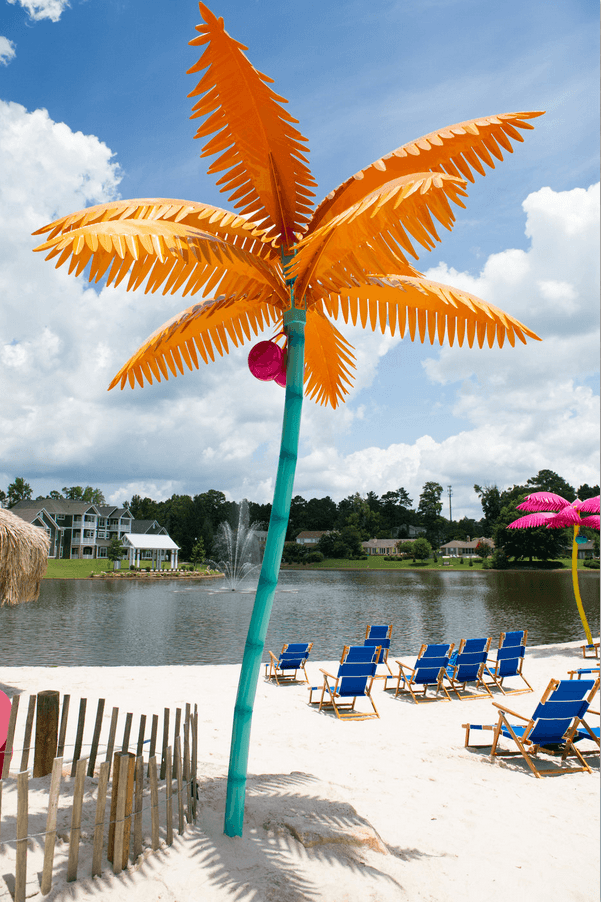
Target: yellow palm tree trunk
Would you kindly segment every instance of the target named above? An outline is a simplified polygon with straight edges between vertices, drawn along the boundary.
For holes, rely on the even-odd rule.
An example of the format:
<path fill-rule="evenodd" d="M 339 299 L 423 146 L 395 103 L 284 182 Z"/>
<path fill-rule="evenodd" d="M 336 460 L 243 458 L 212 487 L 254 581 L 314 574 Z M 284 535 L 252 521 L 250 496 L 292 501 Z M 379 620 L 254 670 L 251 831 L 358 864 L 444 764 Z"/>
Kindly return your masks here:
<path fill-rule="evenodd" d="M 579 525 L 575 525 L 574 529 L 572 549 L 572 578 L 574 593 L 578 609 L 586 636 L 588 645 L 592 647 L 593 643 L 592 635 L 585 613 L 580 594 L 579 589 L 577 569 L 577 561 L 578 545 L 576 540 L 580 529 Z"/>

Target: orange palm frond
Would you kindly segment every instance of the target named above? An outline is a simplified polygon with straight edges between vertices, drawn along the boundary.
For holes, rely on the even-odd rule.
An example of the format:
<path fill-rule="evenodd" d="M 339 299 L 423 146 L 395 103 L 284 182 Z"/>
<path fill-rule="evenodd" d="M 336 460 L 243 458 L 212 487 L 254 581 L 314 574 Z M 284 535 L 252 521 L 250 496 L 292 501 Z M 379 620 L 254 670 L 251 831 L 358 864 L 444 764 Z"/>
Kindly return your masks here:
<path fill-rule="evenodd" d="M 321 404 L 328 404 L 335 409 L 348 392 L 353 380 L 352 372 L 355 368 L 352 347 L 321 311 L 320 305 L 308 309 L 305 330 L 306 343 L 305 348 L 305 391 L 308 397 Z"/>
<path fill-rule="evenodd" d="M 174 293 L 184 286 L 184 294 L 218 288 L 222 294 L 239 294 L 244 292 L 246 296 L 264 299 L 272 294 L 287 303 L 287 293 L 279 271 L 264 260 L 210 233 L 179 223 L 162 220 L 120 219 L 111 221 L 101 220 L 58 234 L 34 250 L 48 252 L 46 259 L 57 258 L 56 268 L 71 258 L 69 270 L 79 276 L 90 262 L 89 280 L 99 281 L 108 272 L 107 284 L 119 284 L 129 272 L 128 290 L 138 288 L 146 280 L 145 292 L 154 292 L 164 284 L 163 293 Z"/>
<path fill-rule="evenodd" d="M 236 347 L 242 344 L 276 321 L 282 310 L 274 305 L 260 301 L 247 301 L 243 298 L 219 298 L 201 302 L 174 316 L 151 335 L 119 371 L 109 385 L 109 390 L 119 384 L 122 390 L 128 381 L 131 388 L 135 387 L 136 381 L 142 388 L 145 380 L 150 384 L 163 378 L 167 381 L 170 371 L 173 376 L 184 373 L 184 364 L 191 370 L 199 367 L 199 356 L 205 363 L 215 360 L 215 349 L 221 357 L 229 352 L 228 340 Z"/>
<path fill-rule="evenodd" d="M 383 333 L 388 326 L 392 334 L 399 333 L 403 338 L 408 328 L 411 341 L 418 335 L 422 343 L 428 338 L 432 345 L 437 341 L 442 345 L 445 335 L 451 347 L 456 340 L 461 347 L 465 339 L 471 348 L 475 339 L 481 348 L 486 340 L 490 348 L 496 342 L 501 348 L 506 338 L 513 347 L 516 337 L 525 344 L 526 336 L 538 340 L 539 336 L 520 322 L 496 307 L 467 292 L 426 279 L 399 275 L 389 276 L 371 275 L 361 287 L 350 287 L 324 297 L 324 306 L 328 314 L 336 320 L 340 314 L 348 323 L 349 317 L 354 326 L 358 317 L 364 329 L 368 322 L 374 331 L 379 327 Z"/>
<path fill-rule="evenodd" d="M 211 205 L 190 201 L 159 198 L 118 201 L 92 206 L 61 218 L 31 233 L 37 235 L 48 233 L 47 240 L 74 229 L 102 221 L 128 220 L 169 221 L 203 230 L 247 251 L 267 259 L 280 260 L 280 254 L 273 246 L 273 240 L 265 236 L 265 229 L 258 228 L 246 218 Z"/>
<path fill-rule="evenodd" d="M 414 272 L 408 263 L 406 253 L 418 258 L 411 237 L 429 251 L 439 239 L 436 229 L 435 220 L 450 229 L 454 219 L 449 200 L 463 207 L 461 198 L 466 196 L 463 179 L 430 172 L 401 177 L 388 182 L 330 220 L 318 230 L 310 233 L 298 243 L 295 257 L 288 273 L 296 278 L 295 291 L 301 298 L 308 284 L 319 285 L 323 290 L 335 290 L 347 283 L 349 278 L 362 280 L 367 273 L 393 271 L 410 275 Z"/>
<path fill-rule="evenodd" d="M 501 114 L 462 122 L 436 131 L 402 146 L 381 158 L 345 181 L 325 198 L 316 209 L 307 230 L 311 232 L 391 179 L 419 171 L 443 171 L 450 175 L 474 181 L 474 171 L 482 175 L 486 174 L 483 163 L 491 168 L 495 167 L 494 159 L 503 161 L 503 151 L 513 152 L 511 141 L 524 141 L 519 129 L 534 129 L 527 120 L 544 114 L 540 111 Z"/>
<path fill-rule="evenodd" d="M 215 16 L 204 4 L 199 3 L 204 23 L 196 27 L 201 36 L 191 41 L 190 45 L 206 45 L 201 58 L 188 72 L 192 73 L 207 69 L 191 96 L 203 95 L 193 108 L 193 117 L 209 116 L 197 131 L 196 138 L 214 135 L 204 146 L 202 156 L 221 154 L 208 170 L 209 174 L 227 170 L 217 183 L 241 211 L 254 221 L 269 229 L 286 250 L 292 246 L 295 232 L 303 231 L 311 215 L 313 192 L 309 189 L 316 184 L 307 165 L 308 142 L 292 124 L 298 122 L 280 105 L 287 102 L 267 85 L 273 80 L 256 70 L 243 53 L 247 48 L 233 38 L 225 31 L 222 19 Z"/>

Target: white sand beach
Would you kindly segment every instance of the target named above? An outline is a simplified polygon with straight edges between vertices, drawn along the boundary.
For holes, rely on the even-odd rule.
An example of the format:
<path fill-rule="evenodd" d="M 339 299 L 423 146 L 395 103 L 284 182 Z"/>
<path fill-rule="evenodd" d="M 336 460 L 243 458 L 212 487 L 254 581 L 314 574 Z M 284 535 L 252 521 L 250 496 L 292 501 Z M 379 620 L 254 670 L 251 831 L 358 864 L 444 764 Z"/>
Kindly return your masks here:
<path fill-rule="evenodd" d="M 554 902 L 591 902 L 599 898 L 599 760 L 593 743 L 580 743 L 594 772 L 535 779 L 520 757 L 505 765 L 482 751 L 465 749 L 463 723 L 494 723 L 496 710 L 489 699 L 415 705 L 410 698 L 395 699 L 375 683 L 374 697 L 381 719 L 343 722 L 309 705 L 306 685 L 279 686 L 259 680 L 252 731 L 244 837 L 230 839 L 223 834 L 224 799 L 232 717 L 239 665 L 165 667 L 11 667 L 0 670 L 0 687 L 9 695 L 52 689 L 70 693 L 73 706 L 81 698 L 107 698 L 107 717 L 113 704 L 136 715 L 162 713 L 164 707 L 198 703 L 199 715 L 198 767 L 200 790 L 198 817 L 172 845 L 153 853 L 148 847 L 138 861 L 116 877 L 105 860 L 101 877 L 90 878 L 93 807 L 84 805 L 79 880 L 66 884 L 67 828 L 59 822 L 54 885 L 48 897 L 39 891 L 43 840 L 29 840 L 27 898 L 120 902 L 340 902 L 469 902 L 519 900 Z M 576 642 L 527 649 L 524 671 L 535 692 L 494 699 L 529 716 L 550 678 L 567 678 L 567 671 L 585 665 Z M 4 787 L 0 855 L 0 901 L 10 900 L 15 846 L 9 840 L 15 791 L 9 779 Z M 30 810 L 42 804 L 49 780 L 30 780 Z M 336 665 L 309 661 L 307 668 L 312 683 L 321 683 L 320 667 Z M 30 816 L 29 832 L 43 831 L 45 821 Z"/>

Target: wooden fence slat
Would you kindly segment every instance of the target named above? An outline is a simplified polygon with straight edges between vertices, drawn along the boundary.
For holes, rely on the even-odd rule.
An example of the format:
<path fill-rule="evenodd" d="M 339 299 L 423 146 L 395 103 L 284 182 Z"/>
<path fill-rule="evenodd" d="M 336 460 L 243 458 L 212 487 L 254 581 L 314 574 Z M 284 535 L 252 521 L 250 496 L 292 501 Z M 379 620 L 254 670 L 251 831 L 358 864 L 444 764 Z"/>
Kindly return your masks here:
<path fill-rule="evenodd" d="M 9 773 L 13 750 L 14 736 L 18 711 L 19 706 L 20 696 L 16 695 L 12 699 L 7 736 L 5 745 L 4 758 L 1 777 L 3 778 L 8 777 Z"/>
<path fill-rule="evenodd" d="M 159 819 L 158 796 L 158 787 L 157 764 L 156 755 L 152 755 L 148 763 L 150 787 L 151 809 L 151 841 L 153 850 L 159 849 Z"/>
<path fill-rule="evenodd" d="M 125 753 L 129 752 L 129 747 L 131 730 L 133 715 L 131 712 L 127 712 L 122 745 L 122 752 Z"/>
<path fill-rule="evenodd" d="M 133 753 L 117 753 L 118 762 L 115 763 L 113 780 L 117 769 L 119 773 L 114 829 L 113 872 L 118 875 L 127 865 L 129 854 L 129 844 L 131 825 L 131 817 L 133 793 L 134 757 Z"/>
<path fill-rule="evenodd" d="M 45 690 L 38 693 L 36 707 L 35 747 L 34 754 L 33 777 L 36 778 L 45 776 L 53 772 L 54 760 L 57 756 L 60 698 L 60 693 L 55 690 Z"/>
<path fill-rule="evenodd" d="M 139 729 L 137 746 L 136 753 L 136 757 L 140 757 L 143 753 L 143 749 L 145 734 L 146 715 L 142 714 L 140 718 L 140 722 Z"/>
<path fill-rule="evenodd" d="M 66 694 L 63 698 L 61 717 L 57 750 L 57 757 L 64 757 L 64 751 L 70 702 L 70 695 Z"/>
<path fill-rule="evenodd" d="M 83 738 L 87 701 L 87 699 L 83 698 L 80 701 L 77 730 L 73 758 L 72 762 L 71 777 L 73 778 L 76 774 L 77 766 L 81 753 Z"/>
<path fill-rule="evenodd" d="M 196 703 L 194 709 L 192 729 L 192 749 L 191 772 L 191 777 L 193 801 L 193 820 L 196 821 L 198 791 L 197 770 L 198 748 L 198 707 Z"/>
<path fill-rule="evenodd" d="M 41 885 L 41 895 L 47 895 L 52 887 L 53 864 L 55 848 L 57 816 L 63 759 L 58 757 L 54 759 L 50 786 L 44 850 L 44 855 Z"/>
<path fill-rule="evenodd" d="M 113 760 L 113 756 L 116 733 L 119 711 L 119 707 L 113 707 L 112 711 L 110 728 L 105 761 L 109 762 L 109 773 Z"/>
<path fill-rule="evenodd" d="M 105 699 L 99 699 L 97 708 L 97 712 L 89 758 L 88 771 L 87 775 L 90 777 L 94 776 L 95 765 L 100 737 L 105 704 Z"/>
<path fill-rule="evenodd" d="M 165 759 L 166 801 L 166 839 L 167 845 L 172 845 L 173 841 L 173 829 L 172 822 L 173 818 L 172 797 L 172 750 L 169 745 L 166 750 Z"/>
<path fill-rule="evenodd" d="M 164 717 L 163 730 L 162 749 L 160 775 L 161 780 L 165 779 L 166 756 L 166 752 L 168 745 L 168 740 L 170 713 L 170 708 L 164 708 Z"/>
<path fill-rule="evenodd" d="M 72 882 L 76 880 L 77 876 L 79 853 L 79 846 L 81 831 L 81 821 L 83 798 L 85 783 L 86 768 L 88 763 L 86 758 L 82 758 L 77 761 L 72 803 L 72 810 L 67 871 L 67 882 Z"/>
<path fill-rule="evenodd" d="M 27 852 L 28 818 L 28 774 L 26 770 L 17 774 L 17 815 L 16 836 L 17 840 L 16 849 L 15 880 L 15 887 L 14 902 L 25 902 L 26 894 Z"/>
<path fill-rule="evenodd" d="M 24 736 L 20 769 L 21 772 L 28 769 L 29 756 L 31 747 L 31 741 L 33 721 L 36 704 L 36 695 L 30 695 L 26 720 Z"/>
<path fill-rule="evenodd" d="M 155 756 L 156 750 L 156 744 L 158 729 L 158 715 L 153 714 L 152 718 L 152 722 L 150 742 L 149 755 L 149 759 Z M 150 776 L 150 767 L 147 772 Z"/>
<path fill-rule="evenodd" d="M 100 876 L 102 869 L 102 854 L 104 827 L 106 812 L 106 801 L 110 768 L 110 762 L 105 761 L 100 764 L 98 783 L 96 811 L 94 834 L 92 869 L 91 876 Z"/>
<path fill-rule="evenodd" d="M 188 823 L 192 823 L 192 805 L 191 784 L 190 751 L 190 706 L 186 704 L 186 720 L 184 724 L 183 778 L 184 782 L 184 788 L 186 799 L 186 819 Z"/>
<path fill-rule="evenodd" d="M 175 750 L 175 745 L 176 739 L 180 734 L 182 708 L 176 708 L 176 714 L 174 726 L 173 741 L 173 747 Z M 177 776 L 176 769 L 176 760 L 174 755 L 173 766 L 173 777 L 175 780 Z"/>
<path fill-rule="evenodd" d="M 133 838 L 133 851 L 132 860 L 136 861 L 138 857 L 142 854 L 142 819 L 143 801 L 144 779 L 144 762 L 141 754 L 137 756 L 135 766 L 135 808 Z"/>
<path fill-rule="evenodd" d="M 180 835 L 184 833 L 184 806 L 183 783 L 182 767 L 181 746 L 181 739 L 179 735 L 175 738 L 174 751 L 176 778 L 177 794 L 178 816 L 178 832 Z"/>

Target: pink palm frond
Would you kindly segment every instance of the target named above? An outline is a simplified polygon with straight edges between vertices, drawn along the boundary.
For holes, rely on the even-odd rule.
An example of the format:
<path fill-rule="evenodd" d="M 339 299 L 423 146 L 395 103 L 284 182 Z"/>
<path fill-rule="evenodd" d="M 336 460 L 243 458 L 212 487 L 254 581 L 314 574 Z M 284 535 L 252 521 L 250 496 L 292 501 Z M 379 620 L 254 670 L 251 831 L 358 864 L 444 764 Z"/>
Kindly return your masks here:
<path fill-rule="evenodd" d="M 593 514 L 580 520 L 581 526 L 584 526 L 598 530 L 600 530 L 600 526 L 601 518 L 599 514 Z"/>
<path fill-rule="evenodd" d="M 588 513 L 597 514 L 601 513 L 600 506 L 600 496 L 596 496 L 585 500 L 580 503 L 579 510 L 583 513 Z M 575 507 L 576 503 L 575 501 L 574 505 Z"/>
<path fill-rule="evenodd" d="M 562 528 L 572 526 L 576 526 L 581 524 L 581 520 L 578 512 L 572 505 L 568 505 L 557 513 L 553 514 L 547 524 L 547 528 Z"/>
<path fill-rule="evenodd" d="M 542 491 L 530 494 L 526 498 L 521 504 L 517 506 L 517 510 L 533 511 L 557 511 L 562 509 L 571 503 L 564 498 L 554 493 Z"/>
<path fill-rule="evenodd" d="M 533 527 L 542 526 L 546 526 L 549 520 L 557 515 L 552 512 L 539 511 L 518 519 L 509 524 L 507 528 L 511 529 Z"/>

